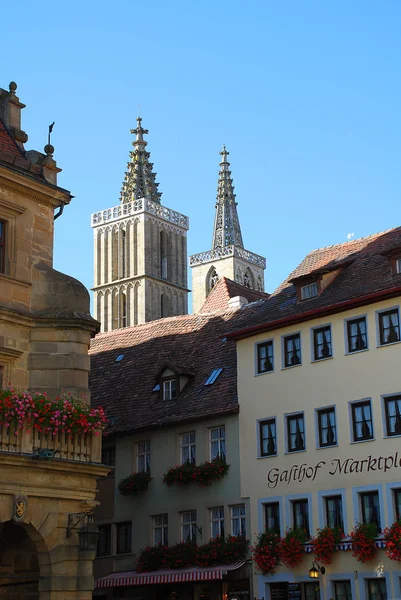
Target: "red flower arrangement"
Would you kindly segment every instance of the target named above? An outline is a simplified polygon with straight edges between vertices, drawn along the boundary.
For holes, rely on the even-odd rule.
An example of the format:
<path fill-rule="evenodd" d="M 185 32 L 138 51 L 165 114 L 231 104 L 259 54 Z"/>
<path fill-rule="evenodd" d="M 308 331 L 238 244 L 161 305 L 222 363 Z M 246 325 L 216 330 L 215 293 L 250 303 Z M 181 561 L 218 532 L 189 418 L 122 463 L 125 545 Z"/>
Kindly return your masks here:
<path fill-rule="evenodd" d="M 220 457 L 217 457 L 211 461 L 207 461 L 198 465 L 188 462 L 170 468 L 163 476 L 163 483 L 170 487 L 175 484 L 182 485 L 192 483 L 198 483 L 204 486 L 210 485 L 214 481 L 222 479 L 228 472 L 229 466 L 224 459 Z"/>
<path fill-rule="evenodd" d="M 352 554 L 359 562 L 364 563 L 374 558 L 377 549 L 375 543 L 375 539 L 377 536 L 377 527 L 374 523 L 366 524 L 358 523 L 353 529 L 350 534 L 353 550 Z"/>
<path fill-rule="evenodd" d="M 386 543 L 386 552 L 390 559 L 396 561 L 401 561 L 401 521 L 397 521 L 383 531 L 383 538 Z"/>
<path fill-rule="evenodd" d="M 54 400 L 49 399 L 45 394 L 22 392 L 10 388 L 0 389 L 0 425 L 5 425 L 8 430 L 16 435 L 24 426 L 31 427 L 39 432 L 55 436 L 60 433 L 73 434 L 82 434 L 93 433 L 99 436 L 99 431 L 104 428 L 107 421 L 103 408 L 93 408 L 82 398 L 76 398 L 68 394 L 62 394 Z"/>
<path fill-rule="evenodd" d="M 193 542 L 182 542 L 167 548 L 163 560 L 163 564 L 169 568 L 174 569 L 184 568 L 191 565 L 195 564 L 197 555 L 197 545 Z"/>
<path fill-rule="evenodd" d="M 243 560 L 246 558 L 248 545 L 248 540 L 243 536 L 232 536 L 230 535 L 225 539 L 219 536 L 210 540 L 207 544 L 202 545 L 198 547 L 197 557 L 196 561 L 199 566 L 210 566 L 218 564 L 224 564 Z"/>
<path fill-rule="evenodd" d="M 332 528 L 327 526 L 322 529 L 318 529 L 316 537 L 311 540 L 317 561 L 325 565 L 331 564 L 333 554 L 336 550 L 336 548 L 344 536 L 344 534 L 342 530 L 338 528 Z"/>
<path fill-rule="evenodd" d="M 149 471 L 133 473 L 119 482 L 118 487 L 119 490 L 122 495 L 134 495 L 148 488 L 149 481 L 151 480 L 151 476 Z"/>
<path fill-rule="evenodd" d="M 304 545 L 308 537 L 306 531 L 299 529 L 293 529 L 287 531 L 283 539 L 281 539 L 279 547 L 280 560 L 286 567 L 292 568 L 301 561 L 304 553 Z"/>
<path fill-rule="evenodd" d="M 142 550 L 137 560 L 136 567 L 136 571 L 141 572 L 145 572 L 154 571 L 160 569 L 163 565 L 164 557 L 169 547 L 161 545 L 157 545 L 155 546 L 148 546 Z"/>
<path fill-rule="evenodd" d="M 256 545 L 251 548 L 252 552 L 252 557 L 262 575 L 270 574 L 274 574 L 276 568 L 279 564 L 280 560 L 280 553 L 279 549 L 280 543 L 280 538 L 278 534 L 270 533 L 266 531 L 266 532 L 259 534 Z"/>

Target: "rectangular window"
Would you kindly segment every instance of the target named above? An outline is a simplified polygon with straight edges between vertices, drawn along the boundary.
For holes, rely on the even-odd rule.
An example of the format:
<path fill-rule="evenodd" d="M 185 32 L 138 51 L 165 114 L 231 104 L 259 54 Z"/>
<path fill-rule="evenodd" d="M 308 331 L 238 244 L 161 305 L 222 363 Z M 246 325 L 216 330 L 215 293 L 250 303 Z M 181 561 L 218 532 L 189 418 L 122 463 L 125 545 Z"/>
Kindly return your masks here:
<path fill-rule="evenodd" d="M 336 419 L 334 406 L 326 409 L 322 409 L 317 411 L 318 419 L 319 443 L 319 447 L 327 447 L 332 446 L 337 444 Z"/>
<path fill-rule="evenodd" d="M 110 447 L 102 448 L 102 464 L 109 466 L 115 466 L 116 462 L 116 451 L 115 446 Z"/>
<path fill-rule="evenodd" d="M 211 538 L 221 537 L 225 537 L 224 518 L 224 507 L 218 507 L 210 509 L 211 534 Z"/>
<path fill-rule="evenodd" d="M 326 525 L 331 528 L 340 528 L 343 532 L 344 528 L 343 515 L 342 495 L 326 496 L 325 499 Z"/>
<path fill-rule="evenodd" d="M 181 464 L 189 463 L 196 464 L 196 436 L 195 432 L 188 432 L 190 433 L 181 434 L 180 439 Z"/>
<path fill-rule="evenodd" d="M 196 511 L 186 511 L 181 513 L 181 538 L 183 542 L 196 542 L 197 536 Z"/>
<path fill-rule="evenodd" d="M 6 222 L 2 220 L 0 220 L 0 273 L 5 273 L 5 266 L 6 246 Z"/>
<path fill-rule="evenodd" d="M 313 284 L 306 285 L 301 287 L 301 299 L 303 300 L 312 298 L 318 296 L 318 284 L 316 283 L 311 283 Z"/>
<path fill-rule="evenodd" d="M 287 416 L 287 452 L 294 452 L 298 451 L 305 450 L 305 435 L 304 418 L 303 414 L 294 414 L 296 415 Z"/>
<path fill-rule="evenodd" d="M 225 430 L 225 426 L 221 426 L 210 430 L 210 455 L 212 460 L 218 457 L 225 459 L 226 455 Z"/>
<path fill-rule="evenodd" d="M 361 513 L 362 519 L 363 524 L 376 524 L 379 533 L 381 530 L 380 507 L 379 494 L 376 490 L 371 492 L 365 492 L 360 494 Z"/>
<path fill-rule="evenodd" d="M 151 459 L 150 450 L 150 442 L 148 439 L 147 441 L 136 443 L 137 467 L 137 472 L 150 472 L 150 457 Z"/>
<path fill-rule="evenodd" d="M 370 400 L 366 401 L 351 403 L 352 415 L 353 437 L 353 441 L 361 441 L 373 439 L 373 426 Z"/>
<path fill-rule="evenodd" d="M 132 522 L 125 522 L 123 523 L 117 523 L 116 528 L 117 546 L 116 550 L 118 554 L 130 553 L 132 550 Z"/>
<path fill-rule="evenodd" d="M 401 519 L 401 489 L 393 489 L 394 512 L 397 521 Z"/>
<path fill-rule="evenodd" d="M 314 360 L 316 361 L 332 357 L 332 349 L 331 326 L 329 325 L 324 327 L 313 329 L 313 338 Z"/>
<path fill-rule="evenodd" d="M 162 514 L 160 515 L 155 515 L 153 518 L 153 541 L 154 545 L 168 545 L 168 514 Z"/>
<path fill-rule="evenodd" d="M 396 273 L 401 273 L 401 258 L 400 258 L 396 260 L 395 265 L 396 269 Z"/>
<path fill-rule="evenodd" d="M 257 345 L 257 373 L 259 374 L 273 371 L 274 369 L 273 341 L 269 341 Z"/>
<path fill-rule="evenodd" d="M 321 596 L 320 595 L 320 587 L 318 583 L 314 583 L 310 582 L 312 583 L 303 583 L 302 585 L 304 596 L 303 594 L 304 600 L 320 600 Z"/>
<path fill-rule="evenodd" d="M 387 595 L 387 591 L 386 582 L 384 578 L 376 578 L 372 579 L 366 579 L 367 596 L 367 600 L 387 600 L 388 596 Z"/>
<path fill-rule="evenodd" d="M 111 525 L 98 525 L 99 533 L 97 548 L 97 555 L 98 557 L 110 555 L 111 553 Z"/>
<path fill-rule="evenodd" d="M 384 345 L 389 344 L 400 341 L 400 336 L 399 313 L 398 309 L 393 309 L 388 311 L 378 313 L 379 326 L 380 340 L 380 345 Z"/>
<path fill-rule="evenodd" d="M 366 317 L 360 317 L 360 318 L 349 320 L 347 322 L 348 350 L 348 353 L 357 352 L 357 351 L 366 350 L 368 346 L 367 343 L 367 334 Z"/>
<path fill-rule="evenodd" d="M 386 420 L 386 436 L 392 436 L 401 435 L 401 395 L 395 395 L 397 396 L 388 397 L 384 399 L 385 414 Z"/>
<path fill-rule="evenodd" d="M 240 536 L 238 535 L 245 536 L 246 534 L 246 528 L 245 507 L 244 503 L 239 505 L 233 506 L 231 508 L 231 534 L 234 536 Z"/>
<path fill-rule="evenodd" d="M 308 499 L 301 499 L 292 501 L 292 508 L 293 528 L 301 529 L 305 531 L 309 537 L 310 533 L 309 526 L 308 503 Z"/>
<path fill-rule="evenodd" d="M 273 503 L 268 503 L 264 505 L 265 511 L 265 530 L 270 533 L 280 534 L 280 509 L 279 502 L 271 502 Z"/>
<path fill-rule="evenodd" d="M 352 600 L 351 582 L 348 580 L 343 581 L 337 581 L 333 582 L 335 600 Z"/>
<path fill-rule="evenodd" d="M 277 454 L 276 435 L 276 424 L 275 419 L 270 419 L 259 422 L 259 438 L 260 446 L 259 451 L 261 457 L 268 456 L 273 456 Z"/>
<path fill-rule="evenodd" d="M 299 365 L 301 364 L 301 341 L 300 334 L 295 334 L 293 335 L 284 337 L 284 361 L 285 367 L 289 367 Z"/>
<path fill-rule="evenodd" d="M 163 400 L 173 400 L 177 398 L 177 380 L 175 379 L 171 379 L 163 381 Z"/>

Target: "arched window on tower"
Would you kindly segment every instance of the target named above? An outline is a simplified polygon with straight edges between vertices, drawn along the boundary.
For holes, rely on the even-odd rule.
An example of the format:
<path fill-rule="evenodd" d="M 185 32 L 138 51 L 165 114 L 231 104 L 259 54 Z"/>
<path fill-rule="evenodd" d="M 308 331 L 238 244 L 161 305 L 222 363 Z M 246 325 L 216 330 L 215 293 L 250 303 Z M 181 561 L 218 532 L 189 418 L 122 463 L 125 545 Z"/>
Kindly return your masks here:
<path fill-rule="evenodd" d="M 160 271 L 162 279 L 167 279 L 168 268 L 167 259 L 167 243 L 168 239 L 166 231 L 161 231 L 160 234 Z"/>
<path fill-rule="evenodd" d="M 209 271 L 208 277 L 207 280 L 207 294 L 209 294 L 213 288 L 214 288 L 217 283 L 219 279 L 219 277 L 215 268 L 213 266 Z"/>

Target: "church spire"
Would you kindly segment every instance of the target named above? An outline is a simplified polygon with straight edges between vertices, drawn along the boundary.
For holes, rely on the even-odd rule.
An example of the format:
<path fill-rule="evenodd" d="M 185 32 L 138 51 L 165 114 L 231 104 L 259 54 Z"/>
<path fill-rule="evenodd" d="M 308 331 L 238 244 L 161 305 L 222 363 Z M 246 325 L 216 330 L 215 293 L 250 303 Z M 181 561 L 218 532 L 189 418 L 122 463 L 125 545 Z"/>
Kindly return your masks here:
<path fill-rule="evenodd" d="M 137 128 L 130 131 L 136 136 L 133 142 L 134 150 L 130 152 L 130 156 L 131 160 L 128 164 L 128 169 L 125 176 L 120 195 L 120 202 L 125 203 L 142 198 L 146 198 L 160 205 L 161 194 L 158 190 L 158 184 L 155 180 L 156 174 L 152 172 L 153 163 L 149 162 L 150 153 L 146 151 L 147 142 L 144 139 L 144 134 L 148 134 L 148 130 L 142 127 L 142 117 L 137 117 Z"/>
<path fill-rule="evenodd" d="M 233 245 L 242 248 L 244 247 L 236 206 L 233 182 L 231 177 L 230 164 L 227 159 L 229 153 L 224 144 L 221 153 L 222 159 L 220 163 L 220 169 L 218 183 L 216 209 L 212 246 L 213 250 Z"/>

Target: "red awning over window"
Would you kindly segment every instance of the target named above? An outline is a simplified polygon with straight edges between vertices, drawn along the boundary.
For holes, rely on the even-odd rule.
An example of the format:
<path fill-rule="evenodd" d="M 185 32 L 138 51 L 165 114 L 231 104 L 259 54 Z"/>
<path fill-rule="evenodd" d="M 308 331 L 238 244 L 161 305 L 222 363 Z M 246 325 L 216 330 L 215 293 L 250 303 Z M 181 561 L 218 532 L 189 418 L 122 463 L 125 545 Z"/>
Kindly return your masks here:
<path fill-rule="evenodd" d="M 101 578 L 96 581 L 95 587 L 98 588 L 137 586 L 142 585 L 172 583 L 193 582 L 199 581 L 220 580 L 230 571 L 236 570 L 244 565 L 244 561 L 226 565 L 222 565 L 211 567 L 191 567 L 184 569 L 168 569 L 141 573 L 134 571 L 121 572 L 113 573 L 106 577 Z"/>

